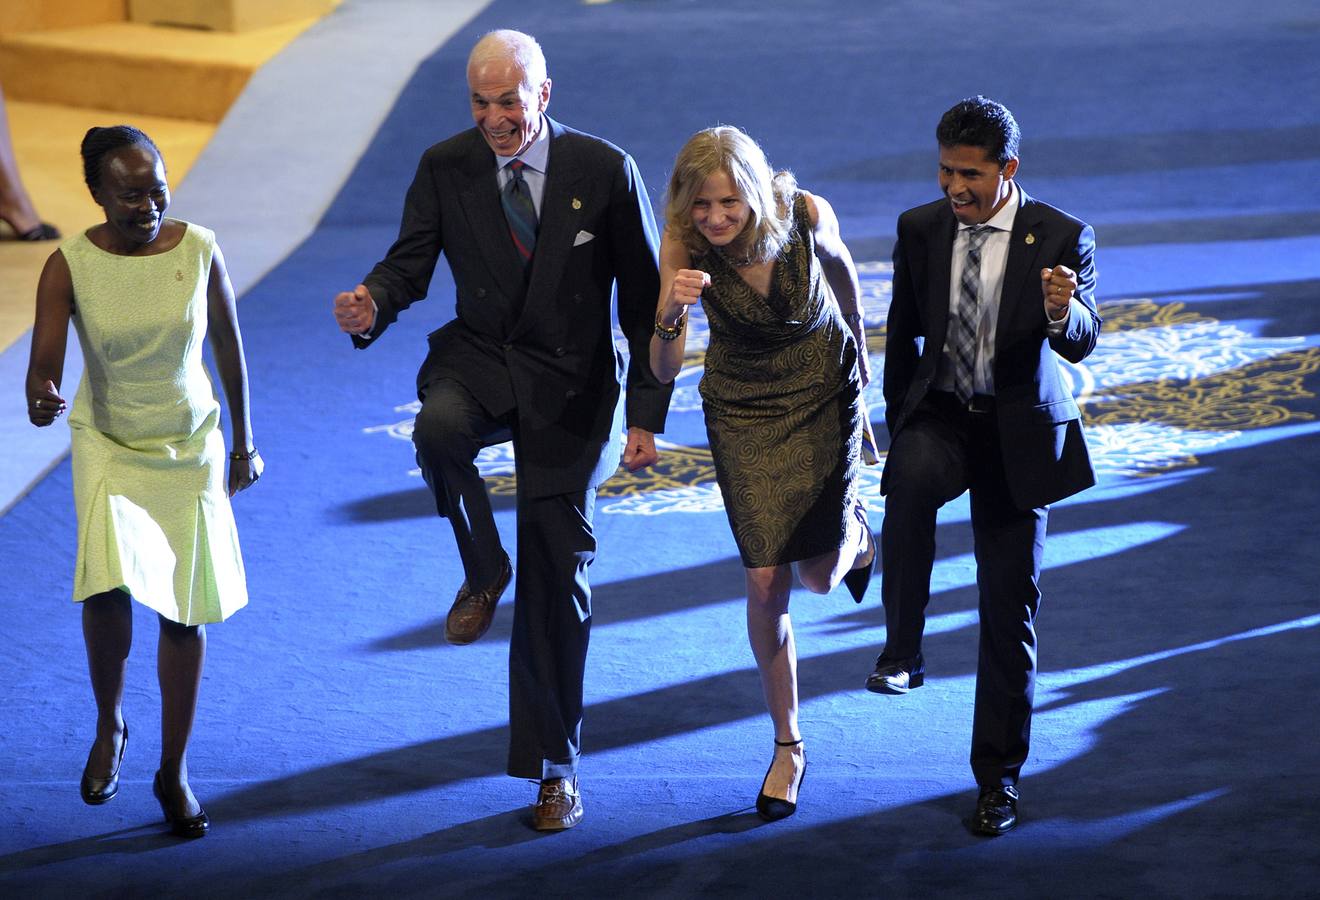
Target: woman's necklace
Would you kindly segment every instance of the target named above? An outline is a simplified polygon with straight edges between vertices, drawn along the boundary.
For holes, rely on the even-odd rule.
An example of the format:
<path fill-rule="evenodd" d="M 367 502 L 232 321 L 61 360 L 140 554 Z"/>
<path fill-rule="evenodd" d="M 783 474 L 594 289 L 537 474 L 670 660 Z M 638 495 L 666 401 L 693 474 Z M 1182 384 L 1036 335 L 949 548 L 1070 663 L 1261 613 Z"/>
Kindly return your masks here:
<path fill-rule="evenodd" d="M 745 251 L 741 255 L 736 256 L 728 251 L 728 247 L 718 247 L 717 249 L 721 256 L 735 268 L 746 268 L 757 264 L 759 260 L 754 259 L 750 253 Z"/>

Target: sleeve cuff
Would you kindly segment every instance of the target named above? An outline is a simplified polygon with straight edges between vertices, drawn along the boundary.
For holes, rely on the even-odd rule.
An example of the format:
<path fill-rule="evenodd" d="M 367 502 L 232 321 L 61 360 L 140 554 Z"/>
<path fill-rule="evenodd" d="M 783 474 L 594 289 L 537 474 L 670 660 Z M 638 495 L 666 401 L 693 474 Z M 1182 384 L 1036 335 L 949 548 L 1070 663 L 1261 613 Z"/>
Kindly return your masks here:
<path fill-rule="evenodd" d="M 1065 332 L 1071 317 L 1072 302 L 1070 299 L 1068 307 L 1064 315 L 1061 319 L 1055 320 L 1050 319 L 1049 315 L 1048 306 L 1045 310 L 1046 320 L 1046 332 L 1049 337 L 1057 337 L 1061 335 Z"/>
<path fill-rule="evenodd" d="M 372 299 L 373 311 L 372 324 L 365 330 L 354 335 L 363 340 L 371 340 L 371 334 L 373 330 L 378 323 L 379 319 L 379 308 L 374 299 Z"/>

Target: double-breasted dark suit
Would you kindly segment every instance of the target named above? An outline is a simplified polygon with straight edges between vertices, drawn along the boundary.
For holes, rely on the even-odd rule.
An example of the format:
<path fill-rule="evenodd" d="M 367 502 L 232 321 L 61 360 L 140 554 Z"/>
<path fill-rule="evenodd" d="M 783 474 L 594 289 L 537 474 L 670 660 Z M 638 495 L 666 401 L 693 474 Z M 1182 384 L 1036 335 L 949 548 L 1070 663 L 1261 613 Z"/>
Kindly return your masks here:
<path fill-rule="evenodd" d="M 882 534 L 887 640 L 884 656 L 898 660 L 919 654 L 935 550 L 935 512 L 944 503 L 970 489 L 981 627 L 971 767 L 981 786 L 1014 785 L 1028 748 L 1035 669 L 1035 617 L 1040 601 L 1038 582 L 1049 504 L 1089 487 L 1096 481 L 1083 437 L 1080 412 L 1055 356 L 1079 363 L 1093 350 L 1101 326 L 1095 304 L 1094 234 L 1090 227 L 1059 210 L 1030 198 L 1019 188 L 998 307 L 992 363 L 993 397 L 979 397 L 975 412 L 959 404 L 951 394 L 936 390 L 950 324 L 950 278 L 958 223 L 945 199 L 902 213 L 894 253 L 893 297 L 888 319 L 883 388 L 891 443 L 881 486 L 887 502 Z M 1048 334 L 1039 272 L 1062 264 L 1077 273 L 1077 286 L 1065 327 L 1056 336 Z"/>
<path fill-rule="evenodd" d="M 407 194 L 399 238 L 364 281 L 378 307 L 375 324 L 355 345 L 368 347 L 409 304 L 426 296 L 438 255 L 444 252 L 456 285 L 456 318 L 429 335 L 429 352 L 416 378 L 423 405 L 413 430 L 420 465 L 436 496 L 439 512 L 451 520 L 469 582 L 487 584 L 505 556 L 473 457 L 483 446 L 513 438 L 518 482 L 518 546 L 510 664 L 511 742 L 509 774 L 530 778 L 566 777 L 575 773 L 580 744 L 582 677 L 591 615 L 587 570 L 596 550 L 591 521 L 596 487 L 619 467 L 623 424 L 662 432 L 671 388 L 658 383 L 648 371 L 648 349 L 658 292 L 657 233 L 646 189 L 631 157 L 607 142 L 547 119 L 549 142 L 535 251 L 528 271 L 517 254 L 500 201 L 496 158 L 477 129 L 465 131 L 426 150 Z M 616 286 L 618 322 L 631 347 L 628 367 L 613 341 L 611 308 Z M 619 389 L 626 377 L 626 416 Z"/>

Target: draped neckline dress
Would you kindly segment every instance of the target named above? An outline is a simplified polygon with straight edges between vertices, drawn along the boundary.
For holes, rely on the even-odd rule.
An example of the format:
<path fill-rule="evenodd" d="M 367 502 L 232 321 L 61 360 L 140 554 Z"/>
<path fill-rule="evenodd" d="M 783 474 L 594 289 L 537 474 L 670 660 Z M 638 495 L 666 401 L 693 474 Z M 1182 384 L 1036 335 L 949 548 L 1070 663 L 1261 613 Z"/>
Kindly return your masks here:
<path fill-rule="evenodd" d="M 731 260 L 714 247 L 693 260 L 694 267 L 710 273 L 712 283 L 702 291 L 702 305 L 711 331 L 699 388 L 717 480 L 743 565 L 750 568 L 780 565 L 824 554 L 841 547 L 857 495 L 857 479 L 861 463 L 861 395 L 857 345 L 822 274 L 804 196 L 794 197 L 792 233 L 773 263 L 768 296 L 762 296 L 744 280 Z"/>

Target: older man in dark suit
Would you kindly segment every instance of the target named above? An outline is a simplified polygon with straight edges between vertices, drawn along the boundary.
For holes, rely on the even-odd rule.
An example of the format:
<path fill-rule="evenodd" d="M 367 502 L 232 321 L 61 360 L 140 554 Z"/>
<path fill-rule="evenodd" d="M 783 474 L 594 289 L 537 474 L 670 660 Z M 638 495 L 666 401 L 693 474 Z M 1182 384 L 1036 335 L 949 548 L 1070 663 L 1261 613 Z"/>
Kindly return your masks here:
<path fill-rule="evenodd" d="M 440 252 L 449 262 L 457 290 L 457 318 L 432 333 L 417 383 L 422 405 L 413 430 L 418 459 L 441 515 L 450 519 L 466 577 L 446 620 L 446 639 L 464 645 L 484 635 L 512 574 L 474 458 L 484 446 L 513 439 L 517 471 L 517 572 L 510 656 L 510 776 L 541 781 L 531 825 L 540 830 L 565 830 L 580 821 L 583 809 L 577 781 L 585 661 L 591 616 L 588 568 L 595 555 L 593 516 L 596 488 L 623 463 L 633 471 L 657 461 L 653 433 L 662 430 L 671 389 L 655 381 L 646 364 L 658 286 L 656 227 L 645 187 L 633 159 L 607 141 L 569 129 L 545 115 L 552 89 L 543 53 L 534 39 L 517 31 L 497 31 L 484 36 L 471 51 L 467 73 L 474 127 L 426 150 L 406 197 L 400 236 L 358 288 L 335 297 L 335 318 L 359 348 L 371 345 L 404 308 L 425 296 Z M 631 347 L 626 400 L 627 443 L 620 449 L 625 413 L 619 401 L 624 362 L 613 341 L 610 309 L 615 285 L 619 323 Z"/>
<path fill-rule="evenodd" d="M 887 643 L 866 686 L 876 693 L 904 694 L 924 682 L 925 664 L 921 648 L 934 557 L 937 509 L 969 489 L 979 595 L 980 635 L 971 758 L 980 793 L 969 827 L 978 834 L 1000 835 L 1017 824 L 1018 777 L 1028 752 L 1036 660 L 1035 620 L 1041 596 L 1038 586 L 1049 504 L 1089 487 L 1095 479 L 1082 433 L 1080 412 L 1055 357 L 1079 363 L 1093 350 L 1101 326 L 1095 303 L 1094 233 L 1085 223 L 1030 197 L 1017 186 L 1019 128 L 1007 108 L 980 96 L 962 101 L 944 114 L 937 129 L 940 187 L 946 198 L 908 211 L 899 217 L 883 385 L 891 443 L 881 486 L 887 500 L 881 540 Z"/>

